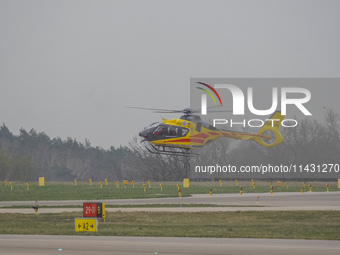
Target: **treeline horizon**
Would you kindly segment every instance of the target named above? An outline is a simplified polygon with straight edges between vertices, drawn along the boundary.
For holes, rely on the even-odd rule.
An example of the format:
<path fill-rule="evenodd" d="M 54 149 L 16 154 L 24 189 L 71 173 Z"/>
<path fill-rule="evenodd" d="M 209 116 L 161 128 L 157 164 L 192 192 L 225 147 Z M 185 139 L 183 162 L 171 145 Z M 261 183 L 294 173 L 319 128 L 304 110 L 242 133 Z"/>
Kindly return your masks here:
<path fill-rule="evenodd" d="M 76 179 L 80 181 L 85 181 L 90 179 L 97 180 L 102 180 L 106 178 L 114 179 L 118 179 L 122 178 L 122 166 L 124 167 L 124 160 L 129 156 L 130 150 L 125 146 L 121 146 L 115 149 L 112 145 L 107 151 L 99 147 L 92 147 L 90 142 L 87 138 L 83 143 L 69 137 L 63 141 L 60 137 L 55 138 L 51 138 L 44 132 L 37 132 L 34 128 L 27 132 L 23 127 L 19 131 L 19 135 L 13 135 L 4 123 L 0 128 L 0 180 L 27 181 L 37 181 L 39 177 L 44 177 L 49 181 L 72 181 Z"/>

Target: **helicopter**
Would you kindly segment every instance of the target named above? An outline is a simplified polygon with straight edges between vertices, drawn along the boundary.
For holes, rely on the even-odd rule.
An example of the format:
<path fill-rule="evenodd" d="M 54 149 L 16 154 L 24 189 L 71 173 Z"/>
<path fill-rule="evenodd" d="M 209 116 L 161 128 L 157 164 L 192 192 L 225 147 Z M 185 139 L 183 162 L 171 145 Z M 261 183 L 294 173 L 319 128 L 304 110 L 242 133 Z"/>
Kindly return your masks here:
<path fill-rule="evenodd" d="M 238 140 L 247 140 L 254 141 L 262 146 L 270 148 L 281 143 L 283 139 L 280 133 L 279 128 L 285 116 L 278 111 L 276 111 L 260 129 L 256 134 L 247 133 L 230 130 L 219 129 L 201 120 L 200 116 L 193 114 L 199 111 L 188 108 L 181 110 L 173 110 L 133 107 L 128 107 L 131 108 L 149 110 L 153 110 L 159 113 L 184 113 L 179 119 L 172 119 L 168 120 L 163 118 L 163 121 L 154 123 L 144 128 L 138 135 L 144 139 L 142 142 L 147 142 L 151 145 L 151 149 L 146 146 L 146 149 L 151 153 L 155 154 L 168 155 L 190 156 L 199 155 L 192 152 L 194 150 L 202 147 L 212 142 L 221 137 L 225 137 Z M 176 148 L 180 150 L 174 150 L 173 148 Z"/>

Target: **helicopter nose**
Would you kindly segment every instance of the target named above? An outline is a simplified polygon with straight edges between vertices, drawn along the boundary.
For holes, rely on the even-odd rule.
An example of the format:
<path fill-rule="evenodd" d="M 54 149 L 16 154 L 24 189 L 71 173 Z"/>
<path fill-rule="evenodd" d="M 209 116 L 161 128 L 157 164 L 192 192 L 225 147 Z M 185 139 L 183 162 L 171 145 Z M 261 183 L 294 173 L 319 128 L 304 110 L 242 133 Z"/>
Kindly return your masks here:
<path fill-rule="evenodd" d="M 144 130 L 140 132 L 139 131 L 139 136 L 145 138 L 147 137 L 147 132 L 148 131 Z"/>

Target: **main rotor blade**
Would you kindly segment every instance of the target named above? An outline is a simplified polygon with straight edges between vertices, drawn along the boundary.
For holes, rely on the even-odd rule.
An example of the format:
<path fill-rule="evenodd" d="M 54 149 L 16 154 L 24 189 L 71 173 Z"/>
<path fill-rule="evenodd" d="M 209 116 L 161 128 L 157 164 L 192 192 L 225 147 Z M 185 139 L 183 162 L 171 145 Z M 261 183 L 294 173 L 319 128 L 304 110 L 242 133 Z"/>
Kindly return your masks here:
<path fill-rule="evenodd" d="M 181 113 L 184 111 L 155 111 L 155 113 Z"/>
<path fill-rule="evenodd" d="M 231 110 L 212 110 L 210 109 L 218 108 L 222 108 L 222 106 L 210 106 L 212 107 L 207 107 L 207 111 L 208 113 L 215 112 L 234 112 Z M 199 113 L 201 112 L 201 108 L 197 109 L 196 109 L 191 112 L 193 113 Z"/>
<path fill-rule="evenodd" d="M 133 109 L 146 110 L 150 110 L 155 112 L 156 113 L 166 113 L 164 114 L 171 113 L 180 113 L 189 114 L 189 115 L 193 113 L 200 113 L 201 111 L 201 109 L 197 109 L 193 110 L 189 108 L 186 108 L 182 110 L 174 110 L 168 109 L 154 108 L 136 107 L 132 107 L 128 106 L 127 108 Z M 214 106 L 212 107 L 208 107 L 207 110 L 209 112 L 233 112 L 230 110 L 219 110 L 221 111 L 215 110 L 217 111 L 213 110 L 213 111 L 209 109 L 217 108 L 221 108 L 221 106 Z M 184 111 L 187 110 L 189 111 Z"/>

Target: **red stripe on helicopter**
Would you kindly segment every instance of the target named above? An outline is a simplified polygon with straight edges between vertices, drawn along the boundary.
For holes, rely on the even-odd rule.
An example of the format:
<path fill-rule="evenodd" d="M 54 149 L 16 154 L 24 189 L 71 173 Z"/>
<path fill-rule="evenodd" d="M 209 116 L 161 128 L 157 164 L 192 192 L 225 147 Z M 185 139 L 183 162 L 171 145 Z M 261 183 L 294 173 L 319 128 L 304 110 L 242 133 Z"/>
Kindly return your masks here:
<path fill-rule="evenodd" d="M 209 137 L 209 135 L 202 133 L 201 134 L 197 134 L 190 137 L 204 138 L 204 139 L 208 137 Z"/>
<path fill-rule="evenodd" d="M 165 141 L 166 143 L 173 142 L 192 142 L 199 143 L 203 144 L 204 142 L 204 140 L 200 139 L 181 139 L 179 140 L 175 140 Z"/>
<path fill-rule="evenodd" d="M 220 135 L 218 133 L 214 132 L 207 132 L 211 135 Z"/>
<path fill-rule="evenodd" d="M 221 132 L 222 134 L 226 136 L 230 136 L 230 134 L 226 132 Z"/>

